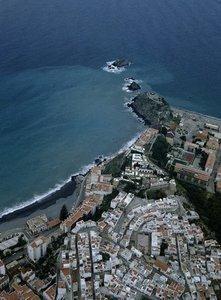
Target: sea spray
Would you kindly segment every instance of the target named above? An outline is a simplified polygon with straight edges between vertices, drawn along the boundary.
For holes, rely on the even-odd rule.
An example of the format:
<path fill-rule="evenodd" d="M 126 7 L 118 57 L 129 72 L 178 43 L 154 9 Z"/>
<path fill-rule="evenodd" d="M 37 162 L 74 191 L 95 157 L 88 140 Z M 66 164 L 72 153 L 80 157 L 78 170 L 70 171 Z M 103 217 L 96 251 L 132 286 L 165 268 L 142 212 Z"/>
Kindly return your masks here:
<path fill-rule="evenodd" d="M 95 163 L 91 163 L 82 167 L 80 170 L 72 175 L 67 179 L 58 184 L 55 185 L 55 187 L 50 189 L 46 192 L 42 194 L 34 196 L 33 198 L 29 200 L 16 205 L 13 207 L 9 208 L 5 208 L 0 214 L 0 222 L 2 219 L 7 220 L 7 217 L 10 217 L 10 215 L 16 215 L 38 204 L 40 205 L 43 203 L 47 202 L 47 197 L 51 202 L 50 196 L 52 196 L 59 192 L 66 185 L 71 182 L 73 178 L 75 178 L 80 175 L 84 175 L 88 173 L 91 168 L 96 165 Z M 132 139 L 127 142 L 115 153 L 111 154 L 107 156 L 103 156 L 103 160 L 108 160 L 112 159 L 117 155 L 125 151 L 130 148 L 139 137 L 141 133 L 142 132 L 138 132 Z"/>

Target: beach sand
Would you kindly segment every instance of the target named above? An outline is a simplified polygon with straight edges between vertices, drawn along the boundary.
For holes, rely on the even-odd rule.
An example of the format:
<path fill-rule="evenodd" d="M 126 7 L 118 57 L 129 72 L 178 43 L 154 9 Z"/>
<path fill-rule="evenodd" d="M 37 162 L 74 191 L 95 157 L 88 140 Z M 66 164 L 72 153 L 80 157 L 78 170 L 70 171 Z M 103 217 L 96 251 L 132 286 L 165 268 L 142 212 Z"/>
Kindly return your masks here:
<path fill-rule="evenodd" d="M 36 203 L 29 207 L 25 207 L 19 211 L 12 212 L 12 215 L 7 216 L 0 221 L 0 233 L 1 233 L 7 230 L 22 228 L 24 227 L 27 220 L 35 216 L 42 214 L 46 214 L 48 218 L 58 218 L 60 213 L 61 207 L 65 204 L 70 212 L 74 204 L 78 200 L 78 196 L 81 185 L 81 179 L 76 184 L 76 186 L 72 186 L 70 190 L 70 185 L 66 185 L 66 188 L 63 187 L 63 191 L 60 195 L 60 190 L 46 197 L 43 202 Z"/>
<path fill-rule="evenodd" d="M 81 184 L 83 179 L 81 175 L 79 180 L 79 176 L 75 176 L 74 182 L 77 184 L 75 186 L 71 185 L 70 186 L 70 182 L 65 185 L 58 191 L 46 197 L 43 202 L 36 203 L 29 208 L 25 208 L 20 211 L 16 211 L 7 217 L 3 218 L 3 220 L 0 220 L 0 233 L 9 230 L 21 228 L 24 228 L 26 221 L 31 218 L 40 214 L 45 213 L 48 218 L 55 218 L 59 216 L 62 205 L 65 204 L 70 212 L 74 208 L 76 208 L 80 203 L 82 201 L 81 196 L 79 198 L 79 192 L 81 195 Z M 184 118 L 190 119 L 194 116 L 201 126 L 207 122 L 214 123 L 221 126 L 221 119 L 210 116 L 204 115 L 196 112 L 174 107 L 171 108 L 176 113 L 178 113 L 184 116 Z M 112 159 L 116 154 L 108 158 Z M 127 147 L 131 146 L 128 143 Z M 77 183 L 75 181 L 77 177 Z"/>
<path fill-rule="evenodd" d="M 59 217 L 60 211 L 64 203 L 70 211 L 72 207 L 78 196 L 78 190 L 76 189 L 72 195 L 66 198 L 62 198 L 58 200 L 55 203 L 51 204 L 49 204 L 46 208 L 46 204 L 44 207 L 40 206 L 39 205 L 39 209 L 35 210 L 36 211 L 30 213 L 26 212 L 27 213 L 22 213 L 18 216 L 13 219 L 10 220 L 2 223 L 0 223 L 0 232 L 4 232 L 4 231 L 13 229 L 14 228 L 22 228 L 24 227 L 27 220 L 35 216 L 42 214 L 46 214 L 48 218 L 54 218 Z"/>

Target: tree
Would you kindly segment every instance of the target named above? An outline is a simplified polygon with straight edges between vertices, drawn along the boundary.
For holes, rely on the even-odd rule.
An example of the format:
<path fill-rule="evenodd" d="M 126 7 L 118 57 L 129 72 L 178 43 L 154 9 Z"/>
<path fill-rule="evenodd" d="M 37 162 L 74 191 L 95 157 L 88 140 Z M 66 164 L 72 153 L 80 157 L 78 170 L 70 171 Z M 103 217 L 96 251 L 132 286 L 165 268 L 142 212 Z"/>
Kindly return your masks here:
<path fill-rule="evenodd" d="M 61 209 L 60 213 L 60 217 L 58 218 L 62 221 L 65 220 L 68 216 L 68 211 L 66 205 L 64 204 Z"/>
<path fill-rule="evenodd" d="M 110 257 L 109 253 L 104 252 L 100 253 L 102 254 L 103 261 L 105 261 L 105 262 L 109 260 L 110 258 Z"/>
<path fill-rule="evenodd" d="M 195 208 L 195 209 L 200 216 L 200 220 L 210 229 L 210 231 L 215 232 L 216 237 L 220 244 L 221 240 L 221 230 L 220 232 L 221 224 L 221 194 L 216 193 L 214 194 L 207 192 L 201 188 L 187 183 L 179 183 L 185 188 L 187 196 Z M 210 233 L 206 233 L 209 234 L 209 239 L 211 236 L 211 232 Z"/>
<path fill-rule="evenodd" d="M 18 247 L 22 247 L 22 246 L 26 245 L 27 242 L 26 241 L 24 238 L 24 235 L 23 234 L 19 236 L 17 245 Z"/>
<path fill-rule="evenodd" d="M 208 158 L 208 154 L 204 151 L 202 151 L 201 156 L 200 163 L 199 164 L 202 169 L 205 170 L 205 166 Z"/>
<path fill-rule="evenodd" d="M 162 126 L 160 130 L 160 133 L 164 135 L 165 137 L 167 135 L 167 131 L 168 132 L 166 127 Z"/>
<path fill-rule="evenodd" d="M 183 135 L 179 138 L 183 141 L 186 142 L 187 139 L 185 135 Z"/>
<path fill-rule="evenodd" d="M 167 153 L 169 152 L 170 146 L 168 142 L 166 140 L 165 136 L 161 135 L 159 136 L 158 136 L 154 144 L 153 143 L 152 152 L 152 156 L 157 162 L 161 167 L 165 167 L 165 166 L 167 162 Z"/>

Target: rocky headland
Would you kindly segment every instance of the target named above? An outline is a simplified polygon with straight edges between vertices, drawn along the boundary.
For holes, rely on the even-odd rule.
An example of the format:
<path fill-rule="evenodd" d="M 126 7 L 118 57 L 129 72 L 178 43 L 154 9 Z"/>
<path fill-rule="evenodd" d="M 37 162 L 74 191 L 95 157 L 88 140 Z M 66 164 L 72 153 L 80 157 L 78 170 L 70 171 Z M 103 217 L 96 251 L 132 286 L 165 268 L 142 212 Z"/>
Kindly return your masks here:
<path fill-rule="evenodd" d="M 145 93 L 141 93 L 136 96 L 132 100 L 128 105 L 137 115 L 137 116 L 143 120 L 145 124 L 150 125 L 159 125 L 171 121 L 173 117 L 173 114 L 171 109 L 169 105 L 165 99 L 157 94 L 152 92 L 147 92 Z"/>

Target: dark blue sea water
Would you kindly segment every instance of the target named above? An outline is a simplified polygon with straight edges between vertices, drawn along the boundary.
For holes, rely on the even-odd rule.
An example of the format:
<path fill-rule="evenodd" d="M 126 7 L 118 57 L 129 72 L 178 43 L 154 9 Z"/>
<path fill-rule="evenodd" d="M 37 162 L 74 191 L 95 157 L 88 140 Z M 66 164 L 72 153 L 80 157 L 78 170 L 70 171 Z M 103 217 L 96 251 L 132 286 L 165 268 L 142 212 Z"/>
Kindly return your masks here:
<path fill-rule="evenodd" d="M 0 163 L 0 211 L 31 199 L 35 196 L 46 192 L 92 161 L 98 155 L 102 153 L 106 155 L 116 151 L 141 130 L 143 126 L 124 108 L 125 94 L 121 89 L 124 77 L 130 75 L 143 80 L 143 88 L 151 88 L 167 97 L 171 104 L 221 117 L 221 41 L 220 37 L 221 27 L 221 2 L 217 0 L 133 0 L 83 0 L 37 0 L 0 0 Z M 126 57 L 134 63 L 125 73 L 113 74 L 104 72 L 101 67 L 108 61 L 118 57 Z"/>

